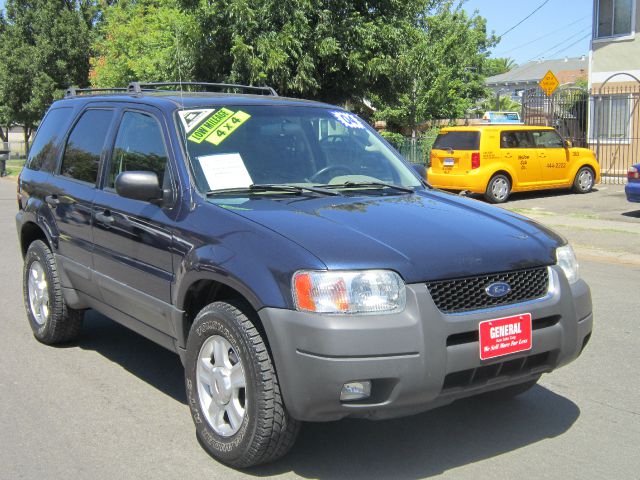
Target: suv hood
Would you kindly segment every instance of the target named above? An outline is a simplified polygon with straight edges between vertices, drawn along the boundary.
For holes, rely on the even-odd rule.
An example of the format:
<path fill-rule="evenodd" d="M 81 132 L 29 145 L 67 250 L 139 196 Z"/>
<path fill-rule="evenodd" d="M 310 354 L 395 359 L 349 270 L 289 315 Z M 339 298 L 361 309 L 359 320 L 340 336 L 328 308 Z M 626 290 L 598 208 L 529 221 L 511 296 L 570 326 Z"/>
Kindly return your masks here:
<path fill-rule="evenodd" d="M 565 242 L 562 238 L 550 230 L 525 217 L 472 200 L 440 192 L 428 191 L 411 194 L 389 196 L 325 197 L 316 198 L 300 197 L 278 197 L 242 199 L 211 199 L 212 203 L 266 227 L 300 245 L 319 259 L 330 269 L 357 269 L 378 268 L 395 270 L 409 283 L 520 269 L 555 263 L 555 248 Z"/>

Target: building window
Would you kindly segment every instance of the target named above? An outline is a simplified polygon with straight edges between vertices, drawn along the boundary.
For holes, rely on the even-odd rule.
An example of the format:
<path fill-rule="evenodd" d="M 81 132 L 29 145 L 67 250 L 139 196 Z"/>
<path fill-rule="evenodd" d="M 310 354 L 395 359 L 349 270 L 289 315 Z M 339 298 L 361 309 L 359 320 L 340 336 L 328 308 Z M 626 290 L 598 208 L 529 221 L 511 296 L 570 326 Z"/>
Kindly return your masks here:
<path fill-rule="evenodd" d="M 591 130 L 591 141 L 628 142 L 631 128 L 632 98 L 628 95 L 600 95 L 591 97 L 591 116 L 590 120 Z"/>
<path fill-rule="evenodd" d="M 633 13 L 633 0 L 597 0 L 597 25 L 595 38 L 602 38 L 631 35 L 633 27 L 632 23 Z"/>

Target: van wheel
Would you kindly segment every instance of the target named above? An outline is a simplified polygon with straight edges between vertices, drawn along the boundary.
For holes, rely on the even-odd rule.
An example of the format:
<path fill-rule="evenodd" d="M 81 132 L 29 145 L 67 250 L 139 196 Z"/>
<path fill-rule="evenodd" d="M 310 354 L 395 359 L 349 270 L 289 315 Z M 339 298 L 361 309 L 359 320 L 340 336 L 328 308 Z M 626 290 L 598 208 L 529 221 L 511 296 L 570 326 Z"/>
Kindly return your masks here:
<path fill-rule="evenodd" d="M 484 196 L 487 201 L 491 203 L 503 203 L 508 199 L 511 189 L 511 183 L 508 177 L 503 174 L 495 174 L 489 182 L 486 190 Z"/>
<path fill-rule="evenodd" d="M 36 240 L 30 244 L 25 257 L 23 273 L 23 296 L 29 322 L 35 337 L 38 341 L 50 345 L 72 341 L 79 336 L 85 312 L 69 308 L 64 301 L 54 256 L 48 246 L 42 240 Z"/>
<path fill-rule="evenodd" d="M 197 316 L 191 328 L 187 344 L 185 371 L 186 392 L 198 440 L 205 450 L 215 458 L 230 466 L 243 468 L 273 461 L 285 455 L 293 445 L 301 424 L 289 416 L 280 394 L 277 376 L 263 338 L 245 312 L 250 310 L 240 302 L 214 302 L 204 308 Z"/>
<path fill-rule="evenodd" d="M 584 166 L 579 169 L 574 180 L 573 184 L 573 188 L 574 192 L 582 194 L 587 193 L 591 191 L 594 185 L 594 175 L 593 171 L 590 167 Z"/>

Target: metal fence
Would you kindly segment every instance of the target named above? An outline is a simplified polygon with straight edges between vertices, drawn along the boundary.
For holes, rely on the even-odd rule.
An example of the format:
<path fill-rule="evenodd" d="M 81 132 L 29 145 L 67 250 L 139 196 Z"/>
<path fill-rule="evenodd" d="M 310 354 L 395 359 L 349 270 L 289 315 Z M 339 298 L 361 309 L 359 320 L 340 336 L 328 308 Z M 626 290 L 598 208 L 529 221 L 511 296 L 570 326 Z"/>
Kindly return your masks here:
<path fill-rule="evenodd" d="M 439 129 L 432 129 L 423 133 L 416 137 L 409 137 L 405 138 L 402 144 L 398 146 L 398 150 L 408 162 L 422 164 L 427 166 L 429 165 L 431 149 L 434 142 L 438 134 Z"/>
<path fill-rule="evenodd" d="M 577 87 L 567 86 L 558 88 L 551 96 L 547 96 L 539 86 L 525 91 L 522 98 L 522 119 L 525 124 L 530 125 L 550 126 L 555 127 L 564 138 L 570 140 L 575 147 L 587 147 L 587 121 L 588 117 L 587 110 L 589 95 L 588 90 Z"/>
<path fill-rule="evenodd" d="M 626 183 L 626 172 L 632 164 L 640 162 L 640 85 L 609 86 L 605 85 L 592 90 L 589 107 L 590 114 L 589 121 L 589 146 L 595 153 L 600 164 L 603 183 L 620 184 Z"/>

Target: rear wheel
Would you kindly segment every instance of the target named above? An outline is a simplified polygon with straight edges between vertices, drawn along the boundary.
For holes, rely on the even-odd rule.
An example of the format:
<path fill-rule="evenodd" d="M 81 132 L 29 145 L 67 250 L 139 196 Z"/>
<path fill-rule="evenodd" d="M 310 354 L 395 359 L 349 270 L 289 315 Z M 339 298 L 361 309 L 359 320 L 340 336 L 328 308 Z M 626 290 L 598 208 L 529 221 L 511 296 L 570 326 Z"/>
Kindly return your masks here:
<path fill-rule="evenodd" d="M 593 171 L 590 167 L 584 166 L 579 169 L 574 180 L 573 186 L 573 190 L 577 193 L 583 194 L 591 191 L 594 185 L 595 180 Z"/>
<path fill-rule="evenodd" d="M 231 466 L 242 468 L 274 461 L 286 454 L 294 443 L 299 429 L 299 422 L 290 417 L 283 403 L 276 374 L 267 348 L 259 332 L 246 313 L 250 310 L 237 302 L 216 302 L 205 307 L 197 316 L 191 329 L 188 341 L 185 380 L 188 400 L 195 426 L 197 438 L 205 450 L 215 458 Z"/>
<path fill-rule="evenodd" d="M 503 203 L 508 199 L 511 189 L 511 183 L 508 177 L 503 174 L 497 174 L 492 177 L 487 186 L 484 196 L 487 201 L 491 203 Z"/>
<path fill-rule="evenodd" d="M 48 246 L 42 240 L 36 240 L 30 244 L 25 257 L 23 276 L 23 293 L 25 306 L 30 325 L 37 340 L 46 344 L 55 344 L 71 341 L 78 337 L 82 325 L 84 312 L 69 308 L 64 301 L 54 256 Z"/>

